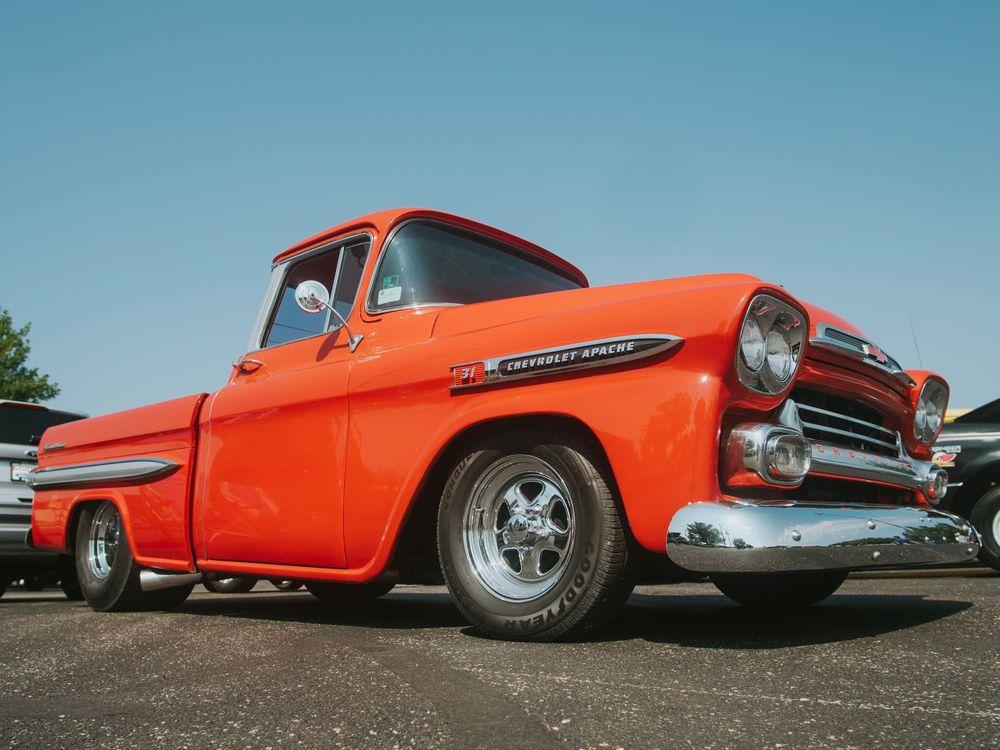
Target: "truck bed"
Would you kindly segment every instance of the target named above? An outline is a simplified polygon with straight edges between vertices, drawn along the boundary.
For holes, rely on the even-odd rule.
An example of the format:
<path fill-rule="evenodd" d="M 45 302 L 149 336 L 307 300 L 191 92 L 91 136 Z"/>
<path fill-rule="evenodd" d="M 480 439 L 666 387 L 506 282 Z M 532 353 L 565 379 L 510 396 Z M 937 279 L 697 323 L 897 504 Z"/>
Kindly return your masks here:
<path fill-rule="evenodd" d="M 194 568 L 189 537 L 190 494 L 197 441 L 198 415 L 207 394 L 196 395 L 61 425 L 47 430 L 42 437 L 37 480 L 46 479 L 46 470 L 62 469 L 67 471 L 48 473 L 49 482 L 59 476 L 59 483 L 52 485 L 41 483 L 36 486 L 32 526 L 33 542 L 39 548 L 68 552 L 74 525 L 74 512 L 83 501 L 110 500 L 119 506 L 137 562 L 150 567 L 187 570 Z M 99 464 L 114 474 L 116 467 L 128 467 L 143 459 L 154 459 L 167 468 L 155 476 L 94 479 L 77 467 Z"/>

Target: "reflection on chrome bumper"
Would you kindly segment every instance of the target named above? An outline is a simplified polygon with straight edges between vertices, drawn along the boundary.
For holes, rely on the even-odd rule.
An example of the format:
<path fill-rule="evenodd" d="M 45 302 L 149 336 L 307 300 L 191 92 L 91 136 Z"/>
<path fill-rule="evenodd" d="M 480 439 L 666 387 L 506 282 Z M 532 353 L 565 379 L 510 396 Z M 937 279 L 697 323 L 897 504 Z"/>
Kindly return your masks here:
<path fill-rule="evenodd" d="M 975 558 L 980 548 L 979 536 L 969 523 L 958 517 L 936 509 L 865 504 L 774 501 L 693 502 L 677 511 L 668 527 L 667 554 L 674 563 L 690 570 L 707 573 L 736 572 L 756 573 L 897 567 L 925 564 L 966 562 Z"/>

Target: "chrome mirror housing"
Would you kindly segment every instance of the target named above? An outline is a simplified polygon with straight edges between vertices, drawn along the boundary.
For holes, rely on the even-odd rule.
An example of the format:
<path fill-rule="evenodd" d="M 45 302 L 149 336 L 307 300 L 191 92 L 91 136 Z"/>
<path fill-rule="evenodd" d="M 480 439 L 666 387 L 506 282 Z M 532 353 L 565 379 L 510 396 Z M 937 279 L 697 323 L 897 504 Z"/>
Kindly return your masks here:
<path fill-rule="evenodd" d="M 326 288 L 321 282 L 314 280 L 302 281 L 296 288 L 295 293 L 296 304 L 306 313 L 313 314 L 327 310 L 347 330 L 349 350 L 353 353 L 364 338 L 363 334 L 353 334 L 346 319 L 330 303 L 330 294 Z"/>
<path fill-rule="evenodd" d="M 312 314 L 320 313 L 325 309 L 329 307 L 330 294 L 326 288 L 321 282 L 314 280 L 302 281 L 296 288 L 295 293 L 295 300 L 300 309 L 307 313 Z"/>

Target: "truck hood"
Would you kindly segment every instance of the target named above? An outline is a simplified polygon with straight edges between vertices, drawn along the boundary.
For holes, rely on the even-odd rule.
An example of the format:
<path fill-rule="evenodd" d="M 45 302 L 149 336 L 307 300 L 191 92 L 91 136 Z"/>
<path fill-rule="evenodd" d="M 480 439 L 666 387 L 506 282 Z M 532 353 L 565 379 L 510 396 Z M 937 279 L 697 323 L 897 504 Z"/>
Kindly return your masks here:
<path fill-rule="evenodd" d="M 592 312 L 601 308 L 641 307 L 649 312 L 651 325 L 662 310 L 648 307 L 650 301 L 674 298 L 678 305 L 701 304 L 709 299 L 719 300 L 726 299 L 740 305 L 747 294 L 764 285 L 759 278 L 745 274 L 711 274 L 597 287 L 590 287 L 462 306 L 441 311 L 434 326 L 434 336 L 450 336 L 486 330 L 535 319 L 569 316 L 582 311 Z M 721 310 L 716 310 L 719 318 L 730 318 Z"/>

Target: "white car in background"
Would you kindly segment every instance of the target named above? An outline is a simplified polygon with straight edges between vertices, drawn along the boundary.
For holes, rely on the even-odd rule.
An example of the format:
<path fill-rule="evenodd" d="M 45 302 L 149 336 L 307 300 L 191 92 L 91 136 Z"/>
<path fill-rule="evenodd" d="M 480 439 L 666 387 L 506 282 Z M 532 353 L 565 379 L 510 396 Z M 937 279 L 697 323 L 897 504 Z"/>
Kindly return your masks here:
<path fill-rule="evenodd" d="M 81 598 L 71 557 L 33 549 L 27 544 L 26 535 L 30 528 L 33 492 L 26 483 L 27 474 L 37 463 L 38 445 L 42 434 L 48 427 L 84 418 L 86 414 L 61 411 L 36 404 L 0 399 L 0 596 L 12 581 L 23 580 L 28 588 L 41 588 L 58 580 L 66 594 L 71 600 Z"/>

